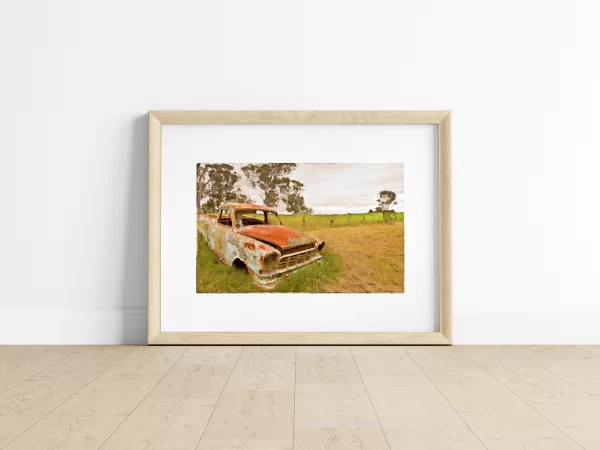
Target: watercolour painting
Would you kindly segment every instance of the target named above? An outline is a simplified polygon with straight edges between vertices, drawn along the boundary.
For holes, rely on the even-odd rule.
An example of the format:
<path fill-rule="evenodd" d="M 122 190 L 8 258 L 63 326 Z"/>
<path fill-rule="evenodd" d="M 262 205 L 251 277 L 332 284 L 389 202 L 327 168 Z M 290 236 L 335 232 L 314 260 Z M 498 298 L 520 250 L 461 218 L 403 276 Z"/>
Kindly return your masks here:
<path fill-rule="evenodd" d="M 196 257 L 196 293 L 404 293 L 404 163 L 196 163 L 197 252 Z"/>

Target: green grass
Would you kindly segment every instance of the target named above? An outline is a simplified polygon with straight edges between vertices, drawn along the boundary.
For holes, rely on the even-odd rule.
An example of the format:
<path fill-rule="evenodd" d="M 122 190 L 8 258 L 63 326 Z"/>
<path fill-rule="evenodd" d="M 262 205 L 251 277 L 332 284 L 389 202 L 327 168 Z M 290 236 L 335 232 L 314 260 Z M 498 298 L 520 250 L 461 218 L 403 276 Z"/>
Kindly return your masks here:
<path fill-rule="evenodd" d="M 294 215 L 280 215 L 282 222 L 286 226 L 300 230 L 314 230 L 319 228 L 356 226 L 393 221 L 404 221 L 404 212 L 392 213 L 385 216 L 380 212 L 374 212 L 372 213 L 348 214 L 322 215 L 304 215 L 300 214 Z"/>
<path fill-rule="evenodd" d="M 266 292 L 252 284 L 252 279 L 245 269 L 231 267 L 224 263 L 220 262 L 217 256 L 208 246 L 203 237 L 199 235 L 197 244 L 196 289 L 197 293 L 217 293 L 221 292 L 238 293 Z M 323 257 L 320 263 L 314 263 L 284 275 L 276 288 L 267 292 L 322 292 L 328 286 L 336 283 L 341 275 L 341 269 L 338 256 L 325 250 L 322 255 Z"/>
<path fill-rule="evenodd" d="M 321 228 L 354 226 L 370 224 L 375 224 L 396 221 L 404 222 L 404 212 L 399 212 L 389 213 L 385 215 L 381 212 L 371 212 L 373 213 L 339 214 L 331 214 L 327 215 L 313 214 L 279 214 L 280 219 L 285 226 L 296 229 L 313 230 Z M 205 213 L 205 214 L 216 217 L 219 213 Z M 255 216 L 262 220 L 262 215 Z"/>

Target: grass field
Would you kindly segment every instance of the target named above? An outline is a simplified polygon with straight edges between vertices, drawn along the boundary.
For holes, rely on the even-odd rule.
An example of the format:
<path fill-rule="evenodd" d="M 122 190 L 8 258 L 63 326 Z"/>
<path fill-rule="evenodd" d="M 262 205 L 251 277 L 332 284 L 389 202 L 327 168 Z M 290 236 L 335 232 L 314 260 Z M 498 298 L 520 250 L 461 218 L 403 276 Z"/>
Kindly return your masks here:
<path fill-rule="evenodd" d="M 404 213 L 386 213 L 386 217 L 383 212 L 372 212 L 374 213 L 352 214 L 320 215 L 304 215 L 300 214 L 294 215 L 279 215 L 284 225 L 299 230 L 315 230 L 321 228 L 333 228 L 375 224 L 379 223 L 393 221 L 404 221 Z"/>
<path fill-rule="evenodd" d="M 323 239 L 326 243 L 321 263 L 314 263 L 283 276 L 280 284 L 271 292 L 344 293 L 404 292 L 404 213 L 396 213 L 383 222 L 382 213 L 362 214 L 328 215 L 305 215 L 281 216 L 284 225 Z M 236 293 L 265 292 L 252 284 L 251 278 L 244 269 L 237 269 L 220 262 L 214 252 L 209 249 L 204 239 L 200 235 L 198 242 L 196 271 L 197 275 L 197 293 Z"/>

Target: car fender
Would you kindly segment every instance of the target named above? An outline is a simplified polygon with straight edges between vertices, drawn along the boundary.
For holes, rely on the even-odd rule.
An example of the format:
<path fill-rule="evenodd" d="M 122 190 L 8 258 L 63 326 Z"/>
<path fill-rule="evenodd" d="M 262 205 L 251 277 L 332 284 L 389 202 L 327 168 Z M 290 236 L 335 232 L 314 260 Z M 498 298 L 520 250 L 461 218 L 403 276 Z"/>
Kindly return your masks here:
<path fill-rule="evenodd" d="M 280 251 L 269 245 L 250 237 L 245 236 L 234 232 L 228 240 L 227 247 L 227 255 L 228 263 L 231 264 L 237 259 L 242 260 L 250 272 L 259 274 L 264 265 L 264 259 L 273 254 L 280 256 Z"/>

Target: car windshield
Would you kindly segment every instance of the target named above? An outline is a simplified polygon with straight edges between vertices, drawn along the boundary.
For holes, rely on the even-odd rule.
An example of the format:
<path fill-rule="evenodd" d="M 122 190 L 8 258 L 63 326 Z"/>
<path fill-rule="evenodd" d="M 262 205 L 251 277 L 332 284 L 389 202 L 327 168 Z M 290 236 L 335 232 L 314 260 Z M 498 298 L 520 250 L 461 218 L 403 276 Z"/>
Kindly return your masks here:
<path fill-rule="evenodd" d="M 239 210 L 235 212 L 235 217 L 236 227 L 248 226 L 253 225 L 280 225 L 281 222 L 277 213 L 269 211 L 259 210 Z"/>

